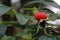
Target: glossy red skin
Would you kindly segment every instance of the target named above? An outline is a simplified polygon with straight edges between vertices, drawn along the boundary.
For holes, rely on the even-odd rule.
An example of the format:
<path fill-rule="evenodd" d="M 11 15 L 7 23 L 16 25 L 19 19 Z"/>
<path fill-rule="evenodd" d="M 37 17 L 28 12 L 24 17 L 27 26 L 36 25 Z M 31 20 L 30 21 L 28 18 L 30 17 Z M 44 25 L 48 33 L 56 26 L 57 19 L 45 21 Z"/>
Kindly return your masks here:
<path fill-rule="evenodd" d="M 37 12 L 34 16 L 37 21 L 40 21 L 42 19 L 47 19 L 47 16 L 45 12 Z"/>

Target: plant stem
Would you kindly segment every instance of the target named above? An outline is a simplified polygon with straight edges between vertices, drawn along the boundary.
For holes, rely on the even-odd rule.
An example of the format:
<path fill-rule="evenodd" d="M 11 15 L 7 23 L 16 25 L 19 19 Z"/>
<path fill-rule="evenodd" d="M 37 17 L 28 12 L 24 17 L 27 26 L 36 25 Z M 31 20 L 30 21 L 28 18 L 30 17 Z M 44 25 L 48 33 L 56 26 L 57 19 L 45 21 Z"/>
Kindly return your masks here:
<path fill-rule="evenodd" d="M 43 29 L 43 30 L 46 35 L 51 36 L 53 35 L 46 32 L 46 28 Z"/>
<path fill-rule="evenodd" d="M 40 22 L 38 22 L 36 34 L 35 32 L 34 36 L 35 35 L 39 32 L 40 26 Z"/>

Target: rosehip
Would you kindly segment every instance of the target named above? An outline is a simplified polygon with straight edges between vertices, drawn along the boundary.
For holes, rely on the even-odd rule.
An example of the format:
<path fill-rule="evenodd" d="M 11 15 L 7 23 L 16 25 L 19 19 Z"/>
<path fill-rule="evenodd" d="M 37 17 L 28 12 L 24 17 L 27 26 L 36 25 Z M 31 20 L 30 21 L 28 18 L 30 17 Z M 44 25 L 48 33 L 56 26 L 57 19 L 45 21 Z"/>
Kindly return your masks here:
<path fill-rule="evenodd" d="M 37 12 L 34 16 L 37 21 L 40 21 L 42 19 L 47 19 L 47 16 L 45 12 Z"/>

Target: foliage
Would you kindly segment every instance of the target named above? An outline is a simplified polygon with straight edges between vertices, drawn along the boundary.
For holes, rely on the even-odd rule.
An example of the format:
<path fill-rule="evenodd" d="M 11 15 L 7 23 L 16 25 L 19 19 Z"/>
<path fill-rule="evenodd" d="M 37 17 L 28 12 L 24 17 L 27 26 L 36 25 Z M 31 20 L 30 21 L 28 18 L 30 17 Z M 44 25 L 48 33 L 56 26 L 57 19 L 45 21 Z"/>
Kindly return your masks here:
<path fill-rule="evenodd" d="M 44 30 L 43 30 L 45 28 L 39 30 L 39 32 L 36 35 L 34 35 L 36 31 L 37 28 L 37 21 L 35 20 L 34 16 L 36 12 L 38 12 L 38 11 L 43 11 L 46 12 L 47 15 L 48 17 L 48 20 L 55 20 L 58 19 L 58 15 L 53 12 L 47 8 L 45 7 L 49 5 L 49 6 L 53 6 L 53 7 L 60 8 L 60 6 L 56 4 L 56 3 L 51 0 L 51 1 L 50 0 L 48 1 L 48 0 L 35 0 L 27 3 L 28 3 L 24 4 L 24 8 L 22 8 L 25 11 L 23 13 L 19 13 L 15 11 L 15 9 L 13 7 L 9 7 L 2 4 L 0 4 L 0 40 L 60 40 L 60 35 L 57 34 L 56 33 L 52 34 L 52 36 L 50 36 L 45 33 L 44 33 Z M 39 6 L 38 7 L 34 6 L 32 8 L 25 7 L 25 6 L 29 6 L 30 4 L 35 4 L 38 5 L 39 4 Z M 11 28 L 9 33 L 12 33 L 8 35 L 7 36 L 8 32 L 7 32 L 8 30 L 6 29 Z M 49 26 L 52 26 L 48 24 Z M 6 15 L 5 17 L 4 15 Z M 13 32 L 11 32 L 12 30 Z M 3 17 L 4 16 L 4 17 Z M 14 31 L 13 30 L 14 30 Z M 45 30 L 46 31 L 46 30 Z M 49 30 L 48 31 L 49 31 Z M 12 35 L 11 35 L 12 34 Z"/>

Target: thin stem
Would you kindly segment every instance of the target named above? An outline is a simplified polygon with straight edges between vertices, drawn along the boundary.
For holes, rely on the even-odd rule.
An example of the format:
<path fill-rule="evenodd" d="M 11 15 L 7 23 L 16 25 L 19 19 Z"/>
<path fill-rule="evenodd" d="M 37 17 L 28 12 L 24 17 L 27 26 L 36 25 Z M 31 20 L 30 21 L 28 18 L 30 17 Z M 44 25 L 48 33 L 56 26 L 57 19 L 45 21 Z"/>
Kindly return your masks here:
<path fill-rule="evenodd" d="M 32 8 L 21 8 L 24 10 L 32 10 Z"/>
<path fill-rule="evenodd" d="M 46 35 L 51 36 L 53 35 L 48 33 L 47 34 L 46 28 L 43 29 L 43 30 Z"/>
<path fill-rule="evenodd" d="M 35 35 L 39 32 L 40 26 L 40 22 L 38 22 L 36 34 L 35 32 L 34 36 Z"/>

